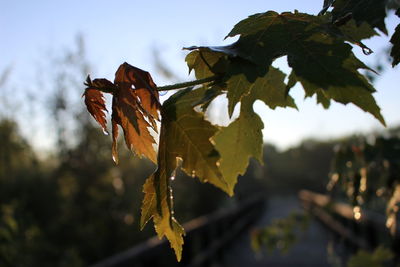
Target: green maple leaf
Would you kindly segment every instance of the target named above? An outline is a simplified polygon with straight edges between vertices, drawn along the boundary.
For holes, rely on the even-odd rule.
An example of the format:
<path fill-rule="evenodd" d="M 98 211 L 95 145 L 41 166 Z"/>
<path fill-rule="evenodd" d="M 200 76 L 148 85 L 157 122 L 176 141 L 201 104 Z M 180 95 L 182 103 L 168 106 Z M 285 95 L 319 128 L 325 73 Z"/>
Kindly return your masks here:
<path fill-rule="evenodd" d="M 332 4 L 333 9 L 332 11 L 333 23 L 338 23 L 339 22 L 347 17 L 353 18 L 356 21 L 357 25 L 360 25 L 364 22 L 368 23 L 372 28 L 377 28 L 384 33 L 387 34 L 387 30 L 384 21 L 386 17 L 386 10 L 387 0 L 335 0 Z"/>
<path fill-rule="evenodd" d="M 153 218 L 154 225 L 158 236 L 161 239 L 164 235 L 169 241 L 171 246 L 174 250 L 178 261 L 181 261 L 184 230 L 174 217 L 173 214 L 173 205 L 171 195 L 171 189 L 169 183 L 170 178 L 165 176 L 165 173 L 157 170 L 156 173 L 149 177 L 146 181 L 143 187 L 143 191 L 145 194 L 142 205 L 141 212 L 142 210 L 141 225 L 142 229 L 149 220 Z M 155 181 L 156 177 L 158 181 Z"/>
<path fill-rule="evenodd" d="M 180 158 L 182 161 L 181 169 L 191 176 L 197 177 L 203 182 L 208 182 L 227 192 L 227 186 L 217 165 L 219 158 L 219 154 L 215 149 L 210 139 L 218 130 L 218 128 L 205 120 L 203 114 L 195 111 L 194 108 L 205 95 L 207 91 L 206 87 L 193 90 L 190 88 L 180 91 L 169 98 L 163 105 L 161 113 L 162 115 L 162 125 L 160 141 L 160 151 L 165 149 L 166 153 L 166 166 L 172 166 L 171 170 L 176 168 L 176 159 Z"/>
<path fill-rule="evenodd" d="M 227 91 L 228 105 L 228 112 L 231 117 L 235 106 L 239 103 L 243 96 L 248 95 L 253 90 L 257 95 L 259 99 L 264 101 L 269 107 L 273 109 L 278 106 L 285 107 L 296 107 L 293 100 L 290 96 L 286 96 L 284 89 L 285 85 L 283 82 L 285 75 L 281 72 L 271 67 L 267 73 L 264 69 L 253 63 L 242 58 L 230 58 L 228 62 L 227 56 L 220 52 L 213 51 L 212 49 L 205 47 L 193 47 L 197 50 L 191 52 L 186 58 L 190 70 L 194 70 L 197 78 L 203 78 L 223 73 L 224 76 L 221 79 L 223 83 L 220 87 L 221 90 Z M 203 58 L 199 57 L 202 52 Z M 204 60 L 208 61 L 207 65 Z"/>
<path fill-rule="evenodd" d="M 392 49 L 390 54 L 393 59 L 392 65 L 393 67 L 397 65 L 400 61 L 400 23 L 396 28 L 394 33 L 391 38 L 390 41 L 393 45 Z M 400 9 L 398 9 L 396 13 L 400 18 Z"/>
<path fill-rule="evenodd" d="M 209 77 L 223 73 L 226 71 L 227 58 L 226 54 L 221 52 L 213 51 L 207 48 L 194 47 L 190 47 L 185 49 L 190 50 L 196 49 L 187 55 L 185 59 L 187 63 L 189 70 L 189 74 L 193 70 L 195 70 L 195 75 L 197 79 L 201 79 Z"/>
<path fill-rule="evenodd" d="M 340 28 L 339 29 L 343 35 L 344 39 L 358 45 L 361 43 L 361 40 L 370 38 L 374 36 L 377 36 L 378 34 L 368 23 L 364 22 L 363 22 L 358 25 L 354 19 L 352 19 L 343 25 L 338 27 Z"/>
<path fill-rule="evenodd" d="M 300 81 L 309 97 L 314 94 L 327 106 L 330 99 L 346 104 L 351 102 L 375 116 L 381 123 L 386 124 L 372 95 L 375 90 L 358 71 L 358 69 L 369 69 L 355 57 L 351 50 L 351 46 L 343 42 L 343 38 L 335 38 L 337 33 L 332 33 L 321 18 L 301 13 L 284 13 L 280 14 L 270 11 L 262 14 L 256 14 L 237 24 L 228 36 L 241 35 L 235 47 L 238 53 L 258 64 L 269 64 L 278 56 L 287 55 L 289 65 L 298 81 Z"/>
<path fill-rule="evenodd" d="M 277 107 L 286 107 L 297 108 L 293 98 L 287 94 L 286 85 L 284 81 L 286 76 L 283 72 L 276 68 L 270 66 L 268 73 L 263 77 L 258 78 L 255 82 L 250 91 L 250 98 L 254 101 L 258 99 L 263 101 L 269 108 L 274 109 Z"/>
<path fill-rule="evenodd" d="M 181 169 L 189 175 L 198 177 L 203 182 L 208 182 L 220 188 L 226 192 L 232 194 L 219 169 L 217 163 L 220 157 L 210 140 L 213 135 L 218 131 L 218 128 L 205 120 L 203 114 L 194 111 L 194 105 L 204 98 L 207 88 L 202 88 L 195 90 L 189 88 L 175 94 L 165 101 L 161 109 L 161 118 L 162 116 L 158 156 L 158 167 L 154 174 L 145 182 L 144 189 L 145 195 L 142 205 L 142 209 L 141 226 L 143 227 L 152 217 L 154 222 L 155 228 L 157 233 L 160 238 L 166 236 L 175 252 L 178 260 L 180 260 L 181 256 L 183 240 L 182 236 L 184 232 L 182 228 L 173 216 L 172 192 L 170 186 L 170 180 L 175 174 L 178 165 L 178 161 L 181 160 Z"/>
<path fill-rule="evenodd" d="M 237 182 L 238 175 L 243 175 L 247 168 L 250 157 L 254 157 L 262 164 L 262 149 L 263 145 L 262 130 L 264 126 L 262 121 L 257 114 L 253 111 L 252 107 L 254 100 L 244 96 L 241 107 L 240 116 L 232 123 L 218 132 L 213 139 L 216 144 L 215 146 L 221 156 L 219 164 L 220 169 L 231 191 L 233 192 L 234 187 Z"/>

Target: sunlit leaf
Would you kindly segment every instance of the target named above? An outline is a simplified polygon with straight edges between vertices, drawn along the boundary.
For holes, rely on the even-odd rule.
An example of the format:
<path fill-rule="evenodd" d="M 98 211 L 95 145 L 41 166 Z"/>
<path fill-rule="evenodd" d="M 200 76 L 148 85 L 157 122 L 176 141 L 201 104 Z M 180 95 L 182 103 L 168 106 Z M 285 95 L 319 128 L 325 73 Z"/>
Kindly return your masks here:
<path fill-rule="evenodd" d="M 263 145 L 262 130 L 264 126 L 262 121 L 256 113 L 254 113 L 252 106 L 254 101 L 247 97 L 242 102 L 242 104 L 239 118 L 238 118 L 226 127 L 222 129 L 214 136 L 215 146 L 221 156 L 221 160 L 219 162 L 219 167 L 229 187 L 229 191 L 233 192 L 237 179 L 238 175 L 243 175 L 247 168 L 249 160 L 252 157 L 256 158 L 262 164 L 262 151 Z"/>
<path fill-rule="evenodd" d="M 218 131 L 218 128 L 204 119 L 204 115 L 193 110 L 194 104 L 204 97 L 207 88 L 202 88 L 194 90 L 189 88 L 181 91 L 173 95 L 163 104 L 162 111 L 162 124 L 159 151 L 166 150 L 166 166 L 159 164 L 159 168 L 165 168 L 172 165 L 171 170 L 175 170 L 177 157 L 183 160 L 181 168 L 190 176 L 197 177 L 203 182 L 208 182 L 227 192 L 228 192 L 227 184 L 224 180 L 220 171 L 217 166 L 219 155 L 210 140 L 213 135 Z M 172 175 L 171 171 L 168 175 Z"/>
<path fill-rule="evenodd" d="M 179 224 L 173 216 L 172 192 L 169 184 L 172 177 L 174 177 L 178 164 L 178 160 L 182 161 L 181 167 L 187 174 L 198 178 L 203 182 L 209 182 L 225 191 L 230 192 L 225 181 L 224 181 L 221 173 L 217 166 L 219 155 L 211 143 L 210 138 L 216 133 L 217 128 L 204 119 L 203 115 L 194 111 L 194 104 L 204 97 L 205 88 L 201 88 L 196 90 L 190 88 L 179 92 L 170 97 L 163 105 L 161 111 L 162 120 L 161 124 L 160 139 L 158 158 L 158 167 L 156 171 L 147 181 L 144 187 L 145 196 L 143 201 L 141 222 L 142 228 L 152 217 L 154 222 L 155 228 L 159 237 L 166 236 L 175 251 L 178 260 L 180 261 L 183 241 L 182 236 L 184 232 Z"/>
<path fill-rule="evenodd" d="M 134 91 L 129 87 L 120 85 L 117 92 L 114 93 L 113 98 L 112 113 L 113 135 L 113 157 L 117 163 L 118 159 L 118 155 L 116 147 L 117 142 L 118 130 L 117 124 L 121 126 L 124 132 L 125 141 L 128 148 L 139 156 L 144 156 L 156 163 L 156 153 L 153 146 L 155 143 L 154 137 L 150 134 L 149 129 L 152 125 L 146 121 L 144 115 L 139 108 L 140 103 L 138 101 Z"/>
<path fill-rule="evenodd" d="M 169 183 L 170 177 L 165 175 L 165 171 L 158 170 L 146 180 L 143 189 L 145 194 L 142 205 L 141 229 L 143 228 L 148 221 L 153 218 L 154 225 L 158 236 L 161 239 L 164 235 L 169 241 L 171 246 L 174 250 L 178 261 L 180 261 L 182 256 L 182 251 L 184 230 L 180 224 L 176 220 L 173 215 L 173 202 L 171 198 L 172 192 Z M 158 192 L 159 202 L 158 200 L 159 212 L 157 208 L 157 192 Z M 155 177 L 157 177 L 157 183 L 155 183 Z"/>
<path fill-rule="evenodd" d="M 109 81 L 105 79 L 96 79 L 92 81 L 88 75 L 85 85 L 87 86 L 83 95 L 85 99 L 85 103 L 88 111 L 95 119 L 100 125 L 103 128 L 104 132 L 107 132 L 106 119 L 106 114 L 107 108 L 106 110 L 105 100 L 103 96 L 102 89 L 103 91 L 106 89 L 111 91 L 114 90 L 114 85 Z"/>

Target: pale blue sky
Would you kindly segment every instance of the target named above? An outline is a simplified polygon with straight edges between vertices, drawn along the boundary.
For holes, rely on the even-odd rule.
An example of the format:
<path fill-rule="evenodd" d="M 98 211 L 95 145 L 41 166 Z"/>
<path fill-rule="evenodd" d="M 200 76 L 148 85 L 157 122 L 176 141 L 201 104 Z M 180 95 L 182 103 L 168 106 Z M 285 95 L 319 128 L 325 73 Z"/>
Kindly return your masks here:
<path fill-rule="evenodd" d="M 211 1 L 207 0 L 197 1 L 101 1 L 97 0 L 79 1 L 57 1 L 53 0 L 31 1 L 4 1 L 0 2 L 0 49 L 1 53 L 0 72 L 8 66 L 12 66 L 13 70 L 10 83 L 15 82 L 20 86 L 31 82 L 25 77 L 34 77 L 36 63 L 46 59 L 46 51 L 50 50 L 60 52 L 73 45 L 76 34 L 83 33 L 87 45 L 88 57 L 95 67 L 91 77 L 105 77 L 111 79 L 117 67 L 125 61 L 154 73 L 152 48 L 157 47 L 163 60 L 184 80 L 188 78 L 182 47 L 194 45 L 218 45 L 230 43 L 222 40 L 235 24 L 249 15 L 269 10 L 290 11 L 297 9 L 301 12 L 306 12 L 316 14 L 322 6 L 322 0 L 295 1 L 291 0 L 269 1 Z M 279 109 L 272 111 L 260 103 L 255 108 L 261 115 L 265 124 L 264 140 L 277 144 L 282 148 L 295 144 L 306 137 L 335 137 L 345 134 L 383 128 L 373 117 L 352 106 L 334 105 L 327 111 L 316 105 L 314 99 L 303 100 L 303 92 L 297 87 L 293 92 L 300 111 Z M 400 123 L 399 108 L 400 93 L 399 89 L 400 77 L 398 68 L 386 72 L 379 77 L 376 84 L 378 92 L 375 96 L 390 127 Z M 388 38 L 384 37 L 366 42 L 375 51 L 380 51 L 388 42 Z M 391 34 L 399 20 L 393 16 L 386 22 Z M 367 62 L 374 62 L 377 55 L 368 57 L 357 51 L 357 55 Z M 166 81 L 155 73 L 154 79 L 160 86 Z M 46 137 L 43 132 L 35 142 L 40 145 Z M 278 64 L 285 70 L 284 64 Z"/>

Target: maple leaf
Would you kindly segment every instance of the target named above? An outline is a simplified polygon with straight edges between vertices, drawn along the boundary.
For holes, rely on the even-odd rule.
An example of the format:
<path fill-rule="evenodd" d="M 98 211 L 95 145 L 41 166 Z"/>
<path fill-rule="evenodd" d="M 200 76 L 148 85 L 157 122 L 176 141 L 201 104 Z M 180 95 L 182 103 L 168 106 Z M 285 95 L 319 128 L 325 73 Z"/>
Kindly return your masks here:
<path fill-rule="evenodd" d="M 302 13 L 292 13 L 286 12 L 279 14 L 273 11 L 268 12 L 253 15 L 235 25 L 227 37 L 233 37 L 240 34 L 238 41 L 231 45 L 223 47 L 191 47 L 197 50 L 197 55 L 194 50 L 188 56 L 187 61 L 190 69 L 195 69 L 196 75 L 217 74 L 214 70 L 217 62 L 223 62 L 225 72 L 221 79 L 227 92 L 229 114 L 232 115 L 235 106 L 242 98 L 250 93 L 252 87 L 261 79 L 265 79 L 271 65 L 276 58 L 287 55 L 288 63 L 294 73 L 301 81 L 308 97 L 314 94 L 325 107 L 329 106 L 330 98 L 344 104 L 351 102 L 373 115 L 384 125 L 384 121 L 379 108 L 371 95 L 375 90 L 358 71 L 358 69 L 370 69 L 359 61 L 351 51 L 352 47 L 344 41 L 351 41 L 367 49 L 357 38 L 373 35 L 374 31 L 367 27 L 357 36 L 352 39 L 346 34 L 357 32 L 353 22 L 340 29 L 329 24 L 326 16 L 314 16 Z M 205 63 L 200 57 L 200 53 L 209 57 L 211 63 Z"/>
<path fill-rule="evenodd" d="M 219 167 L 232 193 L 236 183 L 238 175 L 243 175 L 247 168 L 250 157 L 254 157 L 262 164 L 262 149 L 263 145 L 262 130 L 264 126 L 262 121 L 258 115 L 254 112 L 252 106 L 255 100 L 245 96 L 241 106 L 240 115 L 236 120 L 226 127 L 222 128 L 213 138 L 216 148 L 221 155 L 221 159 L 219 162 Z"/>
<path fill-rule="evenodd" d="M 112 107 L 112 123 L 113 145 L 113 157 L 116 162 L 118 162 L 117 144 L 118 130 L 118 124 L 122 127 L 124 134 L 126 145 L 139 156 L 145 156 L 152 161 L 156 163 L 156 153 L 153 146 L 155 143 L 154 137 L 150 133 L 148 128 L 153 126 L 145 120 L 145 116 L 141 111 L 139 107 L 140 105 L 134 92 L 130 87 L 120 86 L 117 92 L 114 93 Z"/>
<path fill-rule="evenodd" d="M 229 61 L 226 55 L 218 51 L 217 52 L 207 47 L 193 47 L 190 49 L 196 49 L 187 55 L 186 60 L 190 70 L 195 70 L 196 78 L 204 78 L 213 75 L 219 75 L 224 74 L 221 81 L 220 89 L 227 91 L 227 97 L 229 101 L 228 106 L 228 111 L 230 116 L 232 115 L 235 105 L 254 88 L 259 88 L 257 96 L 273 109 L 278 106 L 285 107 L 296 107 L 292 98 L 285 95 L 285 90 L 279 90 L 285 87 L 283 80 L 275 79 L 275 74 L 274 69 L 271 75 L 257 65 L 249 61 L 242 58 L 230 58 Z M 280 77 L 285 76 L 282 72 Z M 201 58 L 200 54 L 204 55 Z"/>
<path fill-rule="evenodd" d="M 159 95 L 156 86 L 149 73 L 124 62 L 118 69 L 115 75 L 115 79 L 113 83 L 105 79 L 96 79 L 92 81 L 89 76 L 85 84 L 87 87 L 84 93 L 86 106 L 89 112 L 102 127 L 105 132 L 107 132 L 105 113 L 106 109 L 105 103 L 102 92 L 113 94 L 111 119 L 112 125 L 112 155 L 115 162 L 118 163 L 117 140 L 119 130 L 118 125 L 122 127 L 124 134 L 125 142 L 129 149 L 140 157 L 144 156 L 156 163 L 155 139 L 148 129 L 152 129 L 157 133 L 157 125 L 156 121 L 159 120 L 159 108 L 160 110 Z"/>
<path fill-rule="evenodd" d="M 178 261 L 180 261 L 182 256 L 183 236 L 185 233 L 183 228 L 173 216 L 173 202 L 171 197 L 172 191 L 169 184 L 169 177 L 166 179 L 162 179 L 163 174 L 157 172 L 149 177 L 146 181 L 143 187 L 143 191 L 145 194 L 142 204 L 141 213 L 142 211 L 141 222 L 141 228 L 143 229 L 146 224 L 152 217 L 157 234 L 160 239 L 164 236 L 169 240 L 171 246 L 174 250 Z M 158 205 L 157 204 L 157 191 L 158 193 Z M 156 183 L 155 177 L 159 177 Z M 157 205 L 159 209 L 157 209 Z"/>
<path fill-rule="evenodd" d="M 333 7 L 332 14 L 333 22 L 337 23 L 346 18 L 346 17 L 354 19 L 358 26 L 364 22 L 368 23 L 372 28 L 377 28 L 381 31 L 387 35 L 387 30 L 384 22 L 386 15 L 386 8 L 387 0 L 336 0 L 330 3 Z"/>
<path fill-rule="evenodd" d="M 400 23 L 396 28 L 394 33 L 391 38 L 390 41 L 393 45 L 392 49 L 390 54 L 393 59 L 392 64 L 393 67 L 397 65 L 400 61 Z M 396 15 L 400 17 L 400 8 L 396 11 Z"/>
<path fill-rule="evenodd" d="M 177 158 L 182 159 L 181 169 L 190 176 L 197 177 L 203 182 L 208 182 L 227 192 L 227 186 L 218 168 L 217 163 L 219 159 L 219 154 L 215 149 L 210 139 L 218 131 L 217 127 L 206 121 L 203 114 L 195 111 L 194 107 L 206 94 L 207 90 L 206 86 L 195 90 L 191 88 L 183 90 L 171 96 L 163 105 L 161 110 L 162 116 L 159 151 L 166 151 L 165 162 L 165 166 L 159 163 L 159 167 L 171 166 L 170 169 L 175 171 Z M 171 175 L 171 171 L 166 175 Z"/>
<path fill-rule="evenodd" d="M 106 123 L 106 114 L 107 108 L 106 110 L 105 100 L 102 91 L 107 91 L 112 92 L 115 87 L 113 83 L 105 79 L 96 79 L 92 81 L 88 75 L 85 84 L 87 87 L 83 95 L 85 99 L 84 100 L 88 111 L 93 117 L 100 125 L 105 133 L 108 133 Z"/>
<path fill-rule="evenodd" d="M 158 159 L 158 167 L 154 174 L 147 179 L 143 190 L 145 194 L 142 204 L 141 228 L 152 218 L 154 223 L 157 234 L 160 238 L 166 236 L 175 252 L 178 260 L 180 261 L 183 241 L 182 236 L 184 232 L 182 228 L 173 216 L 173 207 L 170 184 L 170 180 L 175 174 L 178 165 L 178 161 L 181 160 L 181 168 L 184 172 L 193 177 L 197 176 L 202 182 L 208 182 L 231 194 L 227 185 L 217 165 L 219 158 L 219 154 L 215 149 L 210 139 L 216 133 L 218 129 L 205 120 L 202 114 L 194 111 L 194 105 L 206 95 L 207 88 L 204 87 L 196 90 L 190 88 L 177 92 L 165 101 L 161 109 L 161 117 L 162 115 Z"/>
<path fill-rule="evenodd" d="M 112 111 L 112 121 L 113 147 L 112 151 L 114 160 L 118 161 L 117 145 L 118 129 L 118 124 L 123 128 L 126 145 L 135 153 L 140 157 L 144 156 L 156 163 L 156 153 L 154 148 L 155 142 L 154 138 L 149 131 L 149 127 L 157 131 L 157 126 L 155 120 L 159 119 L 158 114 L 158 110 L 160 106 L 158 98 L 158 93 L 155 85 L 149 73 L 132 66 L 127 63 L 123 63 L 118 69 L 116 73 L 114 82 L 117 86 L 113 94 Z"/>
<path fill-rule="evenodd" d="M 241 35 L 235 46 L 238 53 L 260 65 L 269 65 L 278 56 L 287 55 L 288 63 L 296 77 L 302 83 L 307 95 L 317 94 L 326 104 L 328 99 L 332 99 L 345 104 L 351 102 L 375 116 L 381 123 L 386 124 L 372 95 L 375 90 L 358 71 L 358 69 L 370 69 L 355 57 L 351 50 L 351 46 L 345 43 L 342 38 L 336 38 L 336 32 L 332 33 L 321 18 L 301 13 L 284 13 L 280 14 L 270 11 L 262 14 L 256 14 L 237 24 L 228 36 Z M 322 96 L 316 92 L 321 90 L 325 93 Z"/>

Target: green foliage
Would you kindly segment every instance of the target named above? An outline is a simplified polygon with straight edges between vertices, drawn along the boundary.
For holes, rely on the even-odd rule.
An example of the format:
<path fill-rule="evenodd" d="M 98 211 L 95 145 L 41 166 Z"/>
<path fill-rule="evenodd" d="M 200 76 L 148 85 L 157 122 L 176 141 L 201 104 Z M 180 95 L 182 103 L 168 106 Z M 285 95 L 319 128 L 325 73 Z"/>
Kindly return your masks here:
<path fill-rule="evenodd" d="M 385 22 L 387 1 L 377 0 L 324 1 L 324 8 L 318 16 L 303 13 L 296 11 L 279 13 L 270 11 L 253 15 L 237 23 L 226 37 L 238 37 L 237 41 L 230 45 L 218 47 L 188 47 L 189 53 L 186 60 L 190 73 L 193 69 L 198 80 L 190 85 L 203 85 L 199 88 L 188 88 L 173 95 L 159 107 L 157 89 L 149 73 L 124 63 L 131 71 L 127 72 L 117 71 L 113 93 L 113 112 L 122 109 L 124 122 L 120 124 L 113 114 L 112 120 L 118 123 L 131 138 L 125 142 L 130 149 L 148 149 L 153 153 L 141 153 L 158 164 L 157 169 L 144 186 L 145 197 L 142 208 L 142 226 L 152 217 L 159 237 L 166 235 L 180 260 L 183 241 L 182 236 L 184 232 L 174 217 L 170 181 L 179 167 L 189 176 L 198 177 L 200 181 L 211 183 L 232 196 L 238 175 L 244 175 L 251 156 L 261 161 L 263 123 L 252 107 L 256 100 L 261 100 L 272 109 L 279 107 L 296 107 L 289 90 L 298 83 L 302 85 L 306 97 L 315 97 L 323 107 L 329 108 L 331 101 L 346 104 L 351 103 L 372 115 L 385 126 L 385 121 L 373 96 L 375 90 L 360 70 L 373 71 L 354 55 L 352 44 L 361 47 L 365 55 L 371 52 L 361 40 L 376 35 L 375 27 L 386 34 Z M 236 106 L 240 104 L 239 117 L 226 127 L 213 125 L 205 119 L 203 113 L 218 95 L 226 95 L 228 102 L 228 115 L 232 116 Z M 159 109 L 161 114 L 161 129 L 156 162 L 152 138 L 147 128 L 157 131 L 155 120 Z M 90 104 L 87 109 L 104 128 L 104 104 L 97 98 L 100 105 Z M 284 73 L 272 66 L 275 60 L 286 55 L 291 72 L 286 83 Z M 122 107 L 122 101 L 115 100 L 122 89 L 130 100 Z M 397 59 L 397 33 L 392 37 L 394 65 Z M 141 128 L 127 114 L 142 114 Z M 103 87 L 94 85 L 86 89 L 102 91 Z M 183 88 L 182 84 L 160 88 L 176 89 Z M 331 6 L 333 12 L 326 12 Z"/>
<path fill-rule="evenodd" d="M 390 266 L 390 262 L 393 258 L 394 257 L 393 252 L 389 249 L 382 247 L 377 247 L 379 248 L 375 249 L 373 253 L 361 250 L 357 252 L 357 254 L 351 257 L 347 264 L 348 267 L 363 267 L 367 266 L 372 267 L 379 267 Z"/>
<path fill-rule="evenodd" d="M 332 3 L 333 8 L 332 13 L 332 18 L 334 23 L 340 23 L 346 22 L 345 20 L 349 18 L 354 18 L 358 25 L 364 22 L 368 23 L 372 28 L 377 28 L 383 32 L 383 33 L 387 34 L 387 30 L 384 22 L 386 15 L 386 6 L 388 2 L 387 0 L 337 0 Z"/>
<path fill-rule="evenodd" d="M 344 194 L 353 206 L 366 207 L 370 209 L 374 209 L 381 212 L 380 207 L 376 205 L 378 196 L 380 202 L 385 202 L 387 218 L 386 225 L 394 236 L 396 234 L 398 213 L 400 205 L 400 140 L 398 136 L 393 136 L 389 138 L 377 137 L 374 143 L 370 143 L 363 139 L 340 147 L 337 152 L 335 158 L 329 184 L 328 189 L 334 191 L 337 195 Z"/>
<path fill-rule="evenodd" d="M 266 248 L 269 253 L 277 249 L 283 253 L 287 253 L 290 249 L 298 240 L 299 231 L 304 231 L 308 228 L 309 222 L 309 218 L 306 214 L 292 213 L 288 217 L 280 219 L 276 219 L 270 224 L 266 227 L 260 229 L 256 229 L 252 231 L 251 238 L 251 243 L 253 250 L 259 252 L 262 248 Z"/>
<path fill-rule="evenodd" d="M 258 144 L 262 143 L 262 130 L 264 126 L 262 121 L 252 108 L 252 100 L 248 98 L 243 101 L 239 118 L 238 118 L 227 127 L 224 128 L 215 135 L 214 140 L 216 144 L 216 148 L 222 157 L 218 164 L 223 176 L 227 183 L 229 188 L 229 192 L 233 194 L 234 187 L 237 181 L 238 174 L 243 175 L 247 168 L 249 159 L 252 157 L 256 158 L 262 164 L 262 147 Z M 253 138 L 248 138 L 250 136 Z"/>
<path fill-rule="evenodd" d="M 399 63 L 400 61 L 400 23 L 396 28 L 394 33 L 391 38 L 390 41 L 393 45 L 392 49 L 390 54 L 393 59 L 392 65 L 393 67 Z M 396 13 L 396 15 L 400 17 L 400 8 L 399 8 Z"/>

